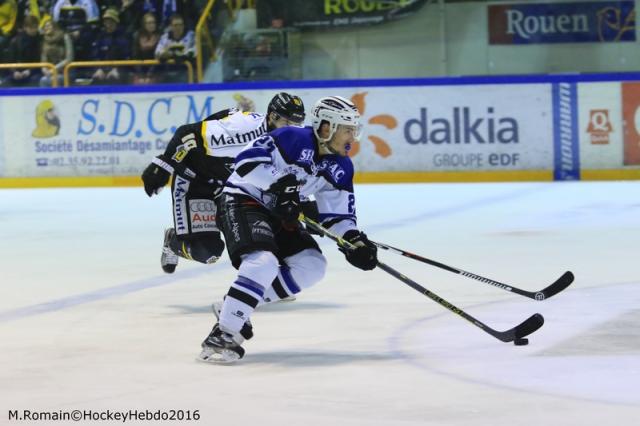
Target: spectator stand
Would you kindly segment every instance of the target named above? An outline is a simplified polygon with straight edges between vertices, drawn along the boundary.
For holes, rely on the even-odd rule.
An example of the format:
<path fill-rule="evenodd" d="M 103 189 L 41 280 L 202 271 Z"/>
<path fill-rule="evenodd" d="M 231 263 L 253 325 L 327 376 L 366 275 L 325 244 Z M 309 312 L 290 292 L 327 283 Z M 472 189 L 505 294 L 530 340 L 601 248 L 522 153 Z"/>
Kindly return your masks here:
<path fill-rule="evenodd" d="M 160 65 L 160 61 L 156 60 L 114 60 L 112 61 L 82 61 L 72 62 L 66 65 L 64 69 L 64 87 L 70 87 L 71 85 L 70 72 L 76 68 L 116 67 L 129 67 L 152 66 L 156 66 Z M 187 80 L 189 84 L 193 83 L 194 79 L 193 65 L 188 61 L 180 61 L 182 62 L 169 61 L 169 63 L 183 66 L 186 68 L 187 76 Z M 74 82 L 81 84 L 88 84 L 89 82 L 82 80 Z"/>

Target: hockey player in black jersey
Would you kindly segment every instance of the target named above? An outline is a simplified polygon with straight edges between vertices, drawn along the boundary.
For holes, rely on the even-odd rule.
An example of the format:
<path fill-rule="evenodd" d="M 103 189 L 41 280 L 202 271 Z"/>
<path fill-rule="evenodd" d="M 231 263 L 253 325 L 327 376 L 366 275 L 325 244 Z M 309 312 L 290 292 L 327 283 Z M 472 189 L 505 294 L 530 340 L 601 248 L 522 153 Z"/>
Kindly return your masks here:
<path fill-rule="evenodd" d="M 354 244 L 357 248 L 345 252 L 346 260 L 362 270 L 371 270 L 377 266 L 377 249 L 357 227 L 355 201 L 353 190 L 353 165 L 348 155 L 351 144 L 358 139 L 360 131 L 360 115 L 353 103 L 339 95 L 320 99 L 313 108 L 313 124 L 310 128 L 289 127 L 278 129 L 258 138 L 239 153 L 235 160 L 235 169 L 227 181 L 220 199 L 219 223 L 224 234 L 228 252 L 233 264 L 238 270 L 238 275 L 227 293 L 218 316 L 218 322 L 203 343 L 199 359 L 208 362 L 228 363 L 242 358 L 245 352 L 241 345 L 247 336 L 245 332 L 252 313 L 259 304 L 293 295 L 321 280 L 325 273 L 326 261 L 317 244 L 305 230 L 297 225 L 302 200 L 313 195 L 317 202 L 319 221 L 333 232 Z"/>
<path fill-rule="evenodd" d="M 241 112 L 236 109 L 228 109 L 217 112 L 200 122 L 184 125 L 178 128 L 163 154 L 155 157 L 142 174 L 145 191 L 149 197 L 156 194 L 171 180 L 174 227 L 166 230 L 161 258 L 162 269 L 167 273 L 174 273 L 178 262 L 178 256 L 204 263 L 212 263 L 218 260 L 225 247 L 215 222 L 216 208 L 215 198 L 221 193 L 224 183 L 232 172 L 235 156 L 250 142 L 269 131 L 288 125 L 301 125 L 305 118 L 304 106 L 301 98 L 283 92 L 275 96 L 269 104 L 266 115 L 253 112 Z"/>

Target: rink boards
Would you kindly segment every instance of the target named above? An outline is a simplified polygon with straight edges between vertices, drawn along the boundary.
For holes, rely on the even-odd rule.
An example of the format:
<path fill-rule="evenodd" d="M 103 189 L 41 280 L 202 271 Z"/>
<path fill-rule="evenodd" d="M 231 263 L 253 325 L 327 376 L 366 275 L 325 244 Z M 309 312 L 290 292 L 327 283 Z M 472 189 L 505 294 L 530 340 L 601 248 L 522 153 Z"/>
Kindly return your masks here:
<path fill-rule="evenodd" d="M 13 90 L 0 91 L 0 187 L 43 186 L 123 186 L 140 184 L 139 174 L 154 156 L 162 153 L 176 128 L 182 124 L 201 120 L 219 110 L 233 105 L 245 110 L 265 111 L 269 101 L 276 92 L 285 90 L 302 96 L 309 117 L 314 101 L 323 96 L 339 95 L 353 100 L 361 111 L 364 131 L 361 141 L 352 148 L 352 155 L 359 182 L 580 180 L 585 179 L 640 179 L 640 81 L 640 74 L 581 76 L 537 76 L 299 82 L 237 84 Z"/>

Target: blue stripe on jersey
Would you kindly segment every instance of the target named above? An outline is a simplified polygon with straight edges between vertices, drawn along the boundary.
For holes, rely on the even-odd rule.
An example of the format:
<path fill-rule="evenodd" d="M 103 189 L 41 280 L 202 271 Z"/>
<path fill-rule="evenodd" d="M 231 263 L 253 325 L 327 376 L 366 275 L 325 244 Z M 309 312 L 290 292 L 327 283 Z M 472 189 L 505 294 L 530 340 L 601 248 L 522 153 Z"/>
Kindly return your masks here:
<path fill-rule="evenodd" d="M 238 276 L 238 277 L 234 283 L 239 286 L 247 289 L 263 297 L 264 295 L 264 287 L 252 280 L 248 278 L 242 276 Z"/>
<path fill-rule="evenodd" d="M 300 287 L 296 284 L 291 275 L 288 267 L 282 267 L 280 268 L 283 279 L 285 284 L 292 293 L 295 294 L 299 293 L 301 291 Z"/>

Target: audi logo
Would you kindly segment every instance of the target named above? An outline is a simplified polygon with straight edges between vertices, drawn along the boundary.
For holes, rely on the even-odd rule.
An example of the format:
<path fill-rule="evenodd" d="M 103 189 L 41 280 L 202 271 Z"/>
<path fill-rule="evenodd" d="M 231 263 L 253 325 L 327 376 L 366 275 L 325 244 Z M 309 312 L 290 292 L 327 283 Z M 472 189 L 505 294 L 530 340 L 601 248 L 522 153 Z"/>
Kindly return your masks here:
<path fill-rule="evenodd" d="M 213 213 L 216 212 L 216 207 L 213 201 L 209 200 L 190 200 L 189 203 L 190 210 L 193 212 L 209 212 Z"/>

